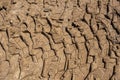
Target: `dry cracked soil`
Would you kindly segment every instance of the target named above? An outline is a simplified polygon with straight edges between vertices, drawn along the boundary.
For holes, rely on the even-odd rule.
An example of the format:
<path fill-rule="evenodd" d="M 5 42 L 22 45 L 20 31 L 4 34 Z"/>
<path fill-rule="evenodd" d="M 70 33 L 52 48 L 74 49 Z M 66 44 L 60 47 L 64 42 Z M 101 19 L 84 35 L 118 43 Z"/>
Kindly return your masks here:
<path fill-rule="evenodd" d="M 120 80 L 120 0 L 0 0 L 0 80 Z"/>

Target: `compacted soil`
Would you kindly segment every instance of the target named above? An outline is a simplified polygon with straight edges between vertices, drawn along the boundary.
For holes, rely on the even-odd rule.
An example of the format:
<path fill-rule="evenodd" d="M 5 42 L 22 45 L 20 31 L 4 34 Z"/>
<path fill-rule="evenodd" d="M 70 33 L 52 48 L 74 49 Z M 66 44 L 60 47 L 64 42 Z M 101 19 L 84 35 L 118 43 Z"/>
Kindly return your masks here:
<path fill-rule="evenodd" d="M 120 80 L 120 0 L 0 0 L 0 80 Z"/>

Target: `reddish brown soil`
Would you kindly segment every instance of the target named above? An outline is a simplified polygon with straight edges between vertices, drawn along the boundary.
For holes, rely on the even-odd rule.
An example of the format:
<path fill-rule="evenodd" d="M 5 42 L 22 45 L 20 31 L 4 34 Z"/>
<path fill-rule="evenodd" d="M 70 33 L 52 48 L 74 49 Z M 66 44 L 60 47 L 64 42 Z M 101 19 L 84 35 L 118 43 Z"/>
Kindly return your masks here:
<path fill-rule="evenodd" d="M 120 0 L 0 0 L 0 80 L 120 80 Z"/>

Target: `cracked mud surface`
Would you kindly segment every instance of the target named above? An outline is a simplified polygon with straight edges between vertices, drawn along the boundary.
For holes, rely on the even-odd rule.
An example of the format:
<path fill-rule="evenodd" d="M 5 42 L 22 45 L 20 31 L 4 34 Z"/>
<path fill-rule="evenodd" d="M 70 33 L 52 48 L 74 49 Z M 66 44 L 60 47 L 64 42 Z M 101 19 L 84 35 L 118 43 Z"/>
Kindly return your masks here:
<path fill-rule="evenodd" d="M 120 22 L 120 0 L 0 0 L 0 80 L 120 80 Z"/>

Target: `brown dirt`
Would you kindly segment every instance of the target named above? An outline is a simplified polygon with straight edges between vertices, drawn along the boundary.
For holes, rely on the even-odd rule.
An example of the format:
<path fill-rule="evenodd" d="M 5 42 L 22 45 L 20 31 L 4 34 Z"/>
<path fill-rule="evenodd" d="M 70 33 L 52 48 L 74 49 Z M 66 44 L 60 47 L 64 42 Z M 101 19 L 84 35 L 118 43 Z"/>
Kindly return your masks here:
<path fill-rule="evenodd" d="M 120 0 L 0 0 L 0 80 L 120 80 L 120 22 Z"/>

